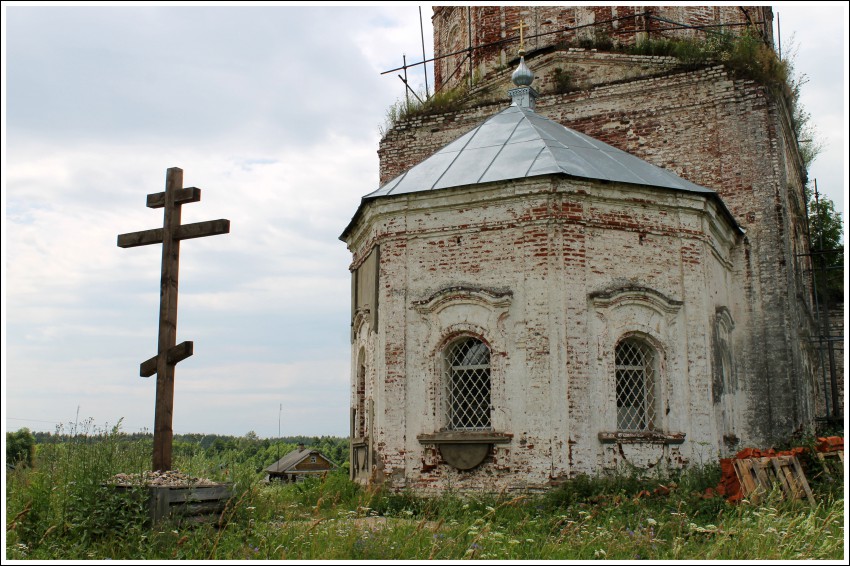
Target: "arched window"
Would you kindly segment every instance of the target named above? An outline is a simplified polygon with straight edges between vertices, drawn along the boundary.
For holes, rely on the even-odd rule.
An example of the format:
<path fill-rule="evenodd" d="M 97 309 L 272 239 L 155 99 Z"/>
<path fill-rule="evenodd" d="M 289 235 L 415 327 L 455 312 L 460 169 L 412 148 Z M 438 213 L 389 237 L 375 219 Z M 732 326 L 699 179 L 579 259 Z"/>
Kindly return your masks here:
<path fill-rule="evenodd" d="M 479 339 L 468 337 L 463 337 L 449 344 L 445 350 L 448 429 L 453 430 L 479 430 L 491 428 L 491 390 L 490 367 L 490 351 L 487 345 Z"/>
<path fill-rule="evenodd" d="M 655 392 L 657 376 L 657 355 L 655 349 L 647 342 L 638 338 L 631 337 L 623 340 L 617 345 L 615 354 L 616 378 L 617 428 L 622 431 L 643 431 L 654 430 L 656 421 L 656 397 Z"/>
<path fill-rule="evenodd" d="M 358 358 L 357 378 L 355 395 L 356 401 L 355 437 L 366 437 L 366 412 L 365 408 L 366 386 L 365 350 L 361 349 Z"/>

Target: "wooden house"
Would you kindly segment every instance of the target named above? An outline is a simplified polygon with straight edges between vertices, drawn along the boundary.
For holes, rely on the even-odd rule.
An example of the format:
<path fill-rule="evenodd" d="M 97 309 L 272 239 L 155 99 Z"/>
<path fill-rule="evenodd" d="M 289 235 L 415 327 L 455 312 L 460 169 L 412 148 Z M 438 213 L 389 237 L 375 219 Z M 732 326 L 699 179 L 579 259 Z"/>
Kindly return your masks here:
<path fill-rule="evenodd" d="M 320 475 L 336 468 L 335 464 L 318 450 L 299 444 L 296 450 L 289 453 L 265 469 L 268 475 L 267 480 L 277 480 L 292 482 L 301 481 L 307 477 Z"/>

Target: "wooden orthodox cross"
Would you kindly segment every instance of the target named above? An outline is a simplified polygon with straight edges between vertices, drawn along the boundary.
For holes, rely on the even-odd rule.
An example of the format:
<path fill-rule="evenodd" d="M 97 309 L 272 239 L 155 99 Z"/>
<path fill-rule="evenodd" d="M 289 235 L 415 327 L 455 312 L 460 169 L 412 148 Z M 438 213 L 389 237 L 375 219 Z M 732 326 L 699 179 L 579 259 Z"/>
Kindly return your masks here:
<path fill-rule="evenodd" d="M 125 248 L 162 243 L 162 252 L 158 354 L 140 365 L 140 375 L 145 378 L 157 373 L 154 435 L 153 442 L 153 471 L 166 471 L 171 469 L 172 449 L 172 425 L 175 364 L 193 355 L 193 342 L 189 341 L 176 345 L 179 253 L 180 240 L 230 233 L 230 220 L 222 219 L 181 225 L 181 205 L 200 201 L 202 191 L 194 187 L 182 188 L 183 170 L 175 167 L 167 170 L 166 191 L 147 195 L 147 208 L 164 208 L 164 227 L 119 235 L 116 242 L 119 247 Z"/>

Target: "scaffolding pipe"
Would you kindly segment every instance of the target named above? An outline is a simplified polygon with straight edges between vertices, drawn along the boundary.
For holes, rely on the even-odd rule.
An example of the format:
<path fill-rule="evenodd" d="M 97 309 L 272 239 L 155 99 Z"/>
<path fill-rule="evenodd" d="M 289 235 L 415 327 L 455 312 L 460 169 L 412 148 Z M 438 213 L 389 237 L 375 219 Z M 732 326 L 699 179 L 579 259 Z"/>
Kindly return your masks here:
<path fill-rule="evenodd" d="M 429 90 L 428 80 L 427 75 L 427 67 L 424 63 L 424 61 L 426 58 L 426 54 L 424 40 L 424 31 L 422 17 L 422 10 L 420 5 L 419 7 L 420 30 L 422 49 L 423 61 L 423 69 L 425 84 L 425 90 L 426 100 L 430 97 Z"/>
<path fill-rule="evenodd" d="M 658 20 L 672 25 L 675 27 L 659 28 L 650 30 L 651 33 L 677 30 L 682 29 L 693 29 L 713 33 L 710 28 L 723 28 L 747 26 L 751 23 L 735 23 L 711 24 L 696 26 L 664 19 L 654 16 L 649 12 L 642 13 L 614 18 L 573 27 L 566 27 L 556 30 L 527 36 L 526 39 L 532 39 L 560 33 L 567 33 L 589 27 L 593 27 L 640 17 Z M 388 70 L 380 73 L 382 75 L 402 70 L 406 67 L 414 67 L 464 53 L 468 55 L 472 51 L 505 44 L 516 42 L 519 38 L 507 38 L 492 42 L 468 47 L 461 50 L 425 60 L 423 54 L 423 61 Z M 634 32 L 615 30 L 611 29 L 611 33 L 617 35 Z M 753 25 L 763 25 L 765 21 L 757 21 Z"/>

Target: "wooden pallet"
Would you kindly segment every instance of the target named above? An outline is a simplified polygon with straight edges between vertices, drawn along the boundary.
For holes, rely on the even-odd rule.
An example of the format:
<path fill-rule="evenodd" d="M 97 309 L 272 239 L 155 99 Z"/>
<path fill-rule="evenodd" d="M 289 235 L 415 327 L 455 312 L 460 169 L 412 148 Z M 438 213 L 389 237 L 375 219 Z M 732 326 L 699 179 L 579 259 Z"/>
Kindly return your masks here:
<path fill-rule="evenodd" d="M 785 498 L 796 499 L 807 498 L 810 504 L 814 505 L 814 498 L 798 459 L 794 456 L 777 456 L 760 458 L 738 459 L 732 461 L 740 484 L 743 496 L 754 503 L 758 503 L 765 496 L 778 486 Z"/>
<path fill-rule="evenodd" d="M 844 461 L 844 453 L 843 449 L 838 451 L 830 452 L 816 452 L 817 458 L 822 464 L 824 473 L 829 477 L 833 477 L 833 472 L 843 475 Z"/>
<path fill-rule="evenodd" d="M 825 463 L 827 459 L 838 459 L 843 466 L 844 462 L 844 450 L 832 452 L 816 452 L 817 456 L 820 461 Z"/>

